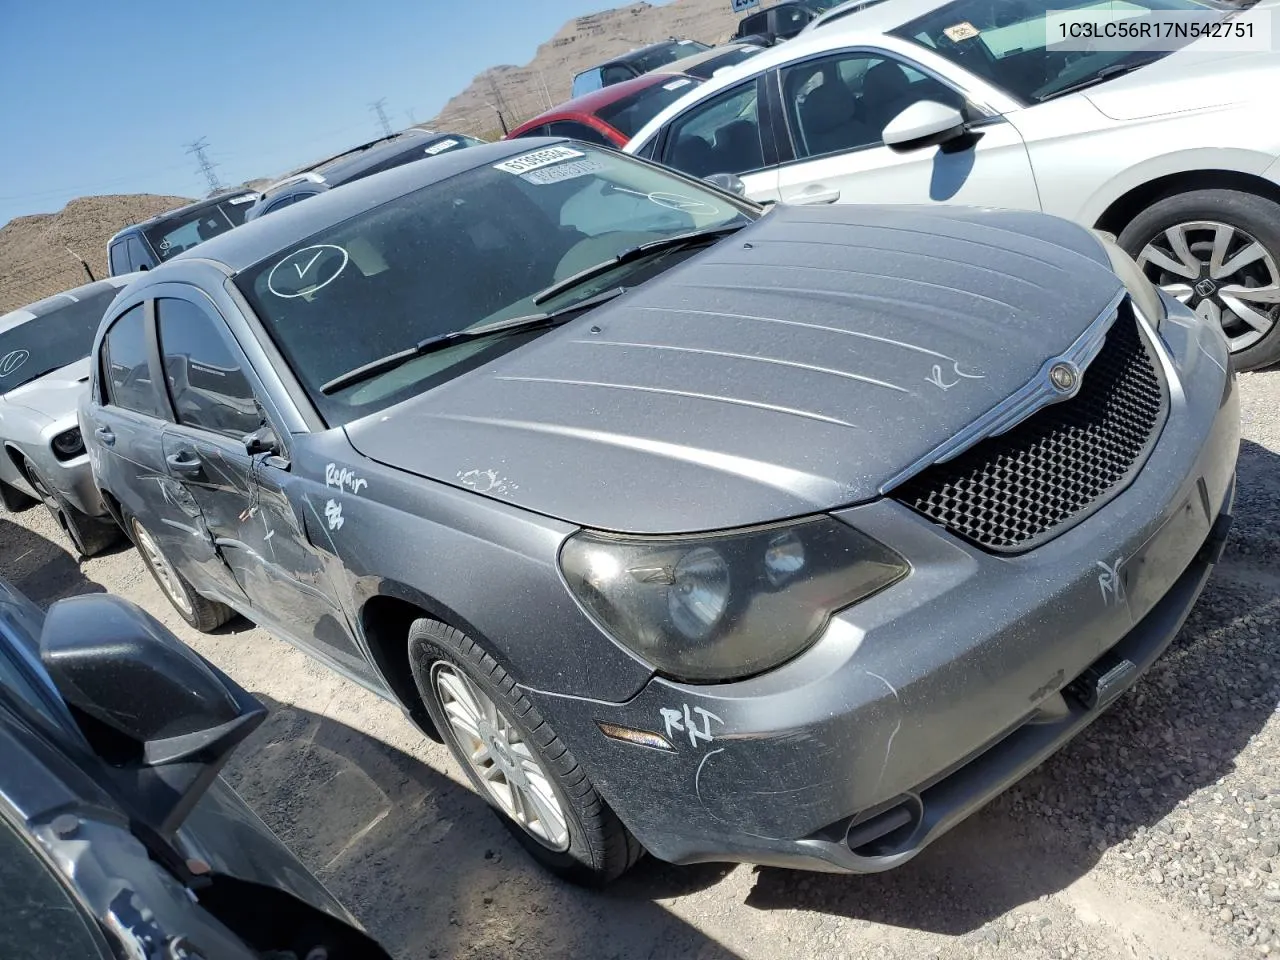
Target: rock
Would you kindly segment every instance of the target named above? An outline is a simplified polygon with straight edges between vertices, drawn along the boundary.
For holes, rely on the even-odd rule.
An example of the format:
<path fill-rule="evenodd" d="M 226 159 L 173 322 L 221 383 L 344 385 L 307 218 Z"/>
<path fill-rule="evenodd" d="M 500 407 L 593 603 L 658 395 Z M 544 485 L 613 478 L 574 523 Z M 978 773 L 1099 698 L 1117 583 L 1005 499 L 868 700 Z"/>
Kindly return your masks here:
<path fill-rule="evenodd" d="M 1219 920 L 1224 923 L 1230 923 L 1234 917 L 1233 911 L 1230 908 L 1224 907 L 1219 911 L 1218 916 Z"/>
<path fill-rule="evenodd" d="M 1277 856 L 1280 851 L 1280 847 L 1275 840 L 1265 840 L 1259 846 L 1259 852 L 1263 857 L 1270 858 Z"/>
<path fill-rule="evenodd" d="M 1224 883 L 1220 881 L 1215 881 L 1209 884 L 1209 891 L 1212 896 L 1217 897 L 1225 896 L 1226 891 L 1226 887 Z"/>
<path fill-rule="evenodd" d="M 1157 868 L 1150 870 L 1149 876 L 1152 881 L 1157 884 L 1163 884 L 1165 879 L 1163 873 Z"/>

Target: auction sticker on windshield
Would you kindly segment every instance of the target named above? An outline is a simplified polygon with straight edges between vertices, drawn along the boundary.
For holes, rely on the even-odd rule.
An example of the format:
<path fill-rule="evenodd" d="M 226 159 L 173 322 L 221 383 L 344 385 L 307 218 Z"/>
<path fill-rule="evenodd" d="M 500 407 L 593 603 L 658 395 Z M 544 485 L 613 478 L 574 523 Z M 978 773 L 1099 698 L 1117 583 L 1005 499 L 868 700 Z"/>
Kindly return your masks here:
<path fill-rule="evenodd" d="M 545 169 L 538 169 L 521 175 L 521 179 L 530 183 L 543 185 L 561 182 L 595 173 L 604 169 L 604 164 L 597 160 L 584 158 Z"/>
<path fill-rule="evenodd" d="M 425 148 L 424 153 L 433 156 L 443 152 L 458 145 L 459 141 L 455 139 L 446 139 L 431 145 Z"/>
<path fill-rule="evenodd" d="M 565 146 L 556 146 L 525 154 L 495 165 L 495 169 L 518 175 L 556 163 L 571 159 L 576 159 L 586 157 L 584 153 Z"/>

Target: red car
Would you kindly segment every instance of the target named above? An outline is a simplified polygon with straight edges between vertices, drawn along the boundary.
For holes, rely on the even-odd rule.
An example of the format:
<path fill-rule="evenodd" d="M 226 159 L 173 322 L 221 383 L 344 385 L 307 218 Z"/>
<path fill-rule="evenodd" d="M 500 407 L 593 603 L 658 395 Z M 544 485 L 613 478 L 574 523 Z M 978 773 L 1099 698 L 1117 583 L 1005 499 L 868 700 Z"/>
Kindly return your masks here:
<path fill-rule="evenodd" d="M 526 122 L 509 133 L 505 139 L 545 136 L 568 137 L 613 148 L 622 148 L 636 132 L 657 114 L 702 82 L 696 78 L 678 75 L 650 73 L 633 79 L 614 84 L 566 102 Z"/>

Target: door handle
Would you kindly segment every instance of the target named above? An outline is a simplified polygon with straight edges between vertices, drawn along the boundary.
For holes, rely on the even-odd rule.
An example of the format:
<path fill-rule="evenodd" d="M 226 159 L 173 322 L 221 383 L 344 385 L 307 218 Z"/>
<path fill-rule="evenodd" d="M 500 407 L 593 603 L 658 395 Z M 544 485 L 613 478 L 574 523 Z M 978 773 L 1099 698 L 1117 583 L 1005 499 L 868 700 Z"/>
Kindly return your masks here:
<path fill-rule="evenodd" d="M 114 433 L 109 427 L 103 426 L 98 426 L 94 432 L 96 437 L 105 445 L 110 446 L 114 445 L 116 437 Z"/>
<path fill-rule="evenodd" d="M 836 203 L 841 198 L 841 191 L 837 188 L 833 188 L 817 184 L 806 189 L 790 202 L 795 205 L 822 205 Z"/>
<path fill-rule="evenodd" d="M 193 477 L 200 475 L 203 470 L 202 462 L 192 454 L 185 452 L 167 455 L 166 461 L 171 471 L 180 476 Z"/>

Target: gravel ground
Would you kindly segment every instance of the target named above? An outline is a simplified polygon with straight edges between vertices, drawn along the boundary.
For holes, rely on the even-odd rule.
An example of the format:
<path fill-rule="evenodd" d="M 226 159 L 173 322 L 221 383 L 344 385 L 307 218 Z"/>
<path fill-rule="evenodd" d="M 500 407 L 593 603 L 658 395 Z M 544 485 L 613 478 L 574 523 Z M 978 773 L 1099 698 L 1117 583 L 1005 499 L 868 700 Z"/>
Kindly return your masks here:
<path fill-rule="evenodd" d="M 1244 426 L 1235 532 L 1224 558 L 1179 639 L 1142 682 L 1065 751 L 903 869 L 879 877 L 842 877 L 739 866 L 678 868 L 648 860 L 603 895 L 572 888 L 540 873 L 467 787 L 445 749 L 424 740 L 393 707 L 242 621 L 214 637 L 195 635 L 172 612 L 130 549 L 76 565 L 41 508 L 0 519 L 0 571 L 43 604 L 76 593 L 111 590 L 141 603 L 270 706 L 273 715 L 233 759 L 227 776 L 264 818 L 399 958 L 423 958 L 789 958 L 1229 958 L 1280 954 L 1280 671 L 1276 658 L 1280 624 L 1280 371 L 1241 376 Z"/>

